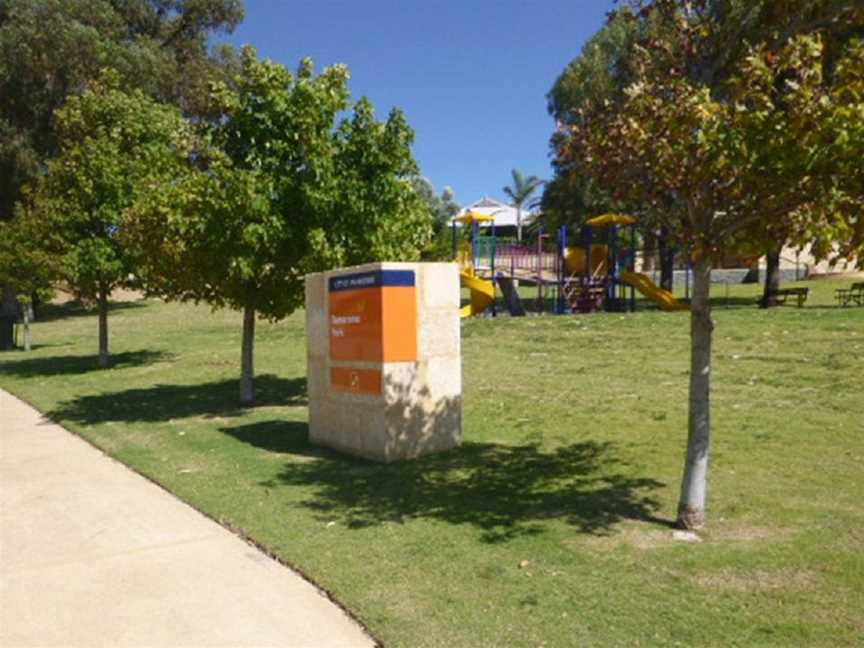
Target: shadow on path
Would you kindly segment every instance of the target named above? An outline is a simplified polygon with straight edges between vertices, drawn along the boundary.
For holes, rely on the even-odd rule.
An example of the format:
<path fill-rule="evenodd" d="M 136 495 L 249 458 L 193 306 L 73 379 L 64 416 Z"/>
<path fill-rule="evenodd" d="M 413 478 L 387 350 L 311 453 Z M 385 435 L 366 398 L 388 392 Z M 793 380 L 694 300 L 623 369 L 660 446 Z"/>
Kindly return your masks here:
<path fill-rule="evenodd" d="M 508 446 L 490 443 L 468 442 L 454 450 L 408 462 L 379 464 L 339 454 L 309 445 L 307 425 L 295 422 L 272 421 L 222 428 L 223 433 L 267 451 L 300 455 L 314 460 L 288 463 L 275 478 L 262 484 L 268 488 L 295 487 L 313 488 L 314 494 L 302 504 L 320 514 L 322 521 L 336 521 L 355 529 L 391 522 L 401 523 L 414 519 L 434 519 L 457 525 L 470 525 L 481 530 L 481 541 L 498 544 L 522 536 L 543 533 L 545 520 L 562 520 L 584 533 L 601 535 L 611 533 L 615 524 L 626 519 L 638 519 L 671 526 L 671 522 L 654 517 L 659 504 L 651 493 L 665 484 L 654 479 L 629 476 L 626 465 L 616 457 L 614 443 L 581 442 L 546 451 L 537 445 Z"/>
<path fill-rule="evenodd" d="M 239 407 L 239 382 L 237 378 L 223 381 L 193 385 L 162 385 L 80 397 L 60 404 L 56 409 L 47 414 L 55 420 L 68 420 L 83 424 L 91 425 L 109 422 L 157 422 L 196 416 L 225 416 L 238 415 L 246 410 Z M 256 406 L 306 405 L 306 377 L 288 379 L 270 375 L 262 375 L 255 378 Z"/>
<path fill-rule="evenodd" d="M 25 355 L 25 358 L 6 361 L 6 356 L 0 356 L 0 375 L 10 375 L 23 378 L 38 376 L 69 375 L 83 374 L 92 371 L 102 371 L 98 366 L 98 355 L 82 355 L 54 356 L 33 358 Z M 146 350 L 110 354 L 110 369 L 114 369 L 145 365 L 172 358 L 171 354 Z M 16 354 L 15 358 L 22 358 Z"/>

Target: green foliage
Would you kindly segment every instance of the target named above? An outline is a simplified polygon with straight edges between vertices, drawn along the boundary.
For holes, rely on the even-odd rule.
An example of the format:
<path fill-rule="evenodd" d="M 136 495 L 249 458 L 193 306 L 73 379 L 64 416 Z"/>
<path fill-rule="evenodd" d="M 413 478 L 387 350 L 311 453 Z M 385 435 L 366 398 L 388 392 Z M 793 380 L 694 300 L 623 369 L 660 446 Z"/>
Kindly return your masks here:
<path fill-rule="evenodd" d="M 541 224 L 548 231 L 554 231 L 563 224 L 577 229 L 590 217 L 610 210 L 611 201 L 605 193 L 598 188 L 596 184 L 571 172 L 565 172 L 559 168 L 554 176 L 545 186 L 540 202 L 540 217 L 531 225 Z"/>
<path fill-rule="evenodd" d="M 575 111 L 585 100 L 611 99 L 620 93 L 634 73 L 630 68 L 636 31 L 639 26 L 635 21 L 617 15 L 585 43 L 580 54 L 569 63 L 555 82 L 547 95 L 548 111 L 558 123 L 565 124 L 575 118 Z"/>
<path fill-rule="evenodd" d="M 512 174 L 513 184 L 509 186 L 505 186 L 502 190 L 511 200 L 517 211 L 517 240 L 521 241 L 523 228 L 522 221 L 522 207 L 539 187 L 543 185 L 543 181 L 539 178 L 535 176 L 530 176 L 526 177 L 522 172 L 516 169 L 512 169 Z"/>
<path fill-rule="evenodd" d="M 835 135 L 843 140 L 830 109 L 834 71 L 844 69 L 841 58 L 848 57 L 848 44 L 864 20 L 859 3 L 839 0 L 806 0 L 791 10 L 789 4 L 778 0 L 699 0 L 690 3 L 676 0 L 634 1 L 626 2 L 568 66 L 549 93 L 550 110 L 560 123 L 552 142 L 556 177 L 543 200 L 555 221 L 565 220 L 566 213 L 597 202 L 639 214 L 645 223 L 665 225 L 686 245 L 694 241 L 687 197 L 697 196 L 722 222 L 703 223 L 711 238 L 731 236 L 726 242 L 711 241 L 710 247 L 729 245 L 760 254 L 766 242 L 791 240 L 799 244 L 814 243 L 817 253 L 826 254 L 837 244 L 841 252 L 850 253 L 861 243 L 852 206 L 857 169 L 845 163 L 843 175 L 837 173 L 849 150 L 838 152 Z M 817 61 L 791 55 L 793 39 L 815 32 L 823 35 Z M 592 128 L 611 135 L 604 146 L 590 152 L 571 138 Z M 633 162 L 633 140 L 654 146 L 653 136 L 658 146 L 639 162 Z M 809 74 L 804 91 L 793 84 L 796 74 Z M 588 169 L 617 167 L 619 172 L 592 174 Z M 701 152 L 692 146 L 691 132 L 700 133 Z M 763 77 L 757 83 L 754 60 L 760 59 Z M 641 101 L 643 110 L 639 115 L 627 112 Z M 682 152 L 692 164 L 671 158 Z M 618 119 L 619 129 L 602 125 Z M 801 115 L 811 112 L 806 129 Z M 645 103 L 650 95 L 658 100 L 651 106 Z"/>
<path fill-rule="evenodd" d="M 461 208 L 460 204 L 456 201 L 454 191 L 446 185 L 440 195 L 436 194 L 435 189 L 430 180 L 421 176 L 416 176 L 411 179 L 411 183 L 414 190 L 428 208 L 432 216 L 433 225 L 436 235 L 443 229 L 447 229 L 451 220 L 457 215 Z"/>
<path fill-rule="evenodd" d="M 343 65 L 327 67 L 316 77 L 311 61 L 304 58 L 295 75 L 276 63 L 258 60 L 252 48 L 243 51 L 242 71 L 229 82 L 215 85 L 213 96 L 223 115 L 209 128 L 210 142 L 177 182 L 153 192 L 136 208 L 128 235 L 142 252 L 138 266 L 148 289 L 173 299 L 207 301 L 217 307 L 250 308 L 270 319 L 281 319 L 302 304 L 305 273 L 332 267 L 378 260 L 416 259 L 430 234 L 430 214 L 408 181 L 417 169 L 409 149 L 413 135 L 400 112 L 394 110 L 384 123 L 376 121 L 371 103 L 364 99 L 354 104 L 351 116 L 337 123 L 337 117 L 350 107 L 347 87 L 348 71 Z"/>
<path fill-rule="evenodd" d="M 839 208 L 841 195 L 855 194 L 849 186 L 860 173 L 847 164 L 844 176 L 837 176 L 837 160 L 848 160 L 862 152 L 849 145 L 844 150 L 835 142 L 843 128 L 836 125 L 831 76 L 826 73 L 839 53 L 841 70 L 850 55 L 849 47 L 829 55 L 818 36 L 799 35 L 778 43 L 776 38 L 746 49 L 738 48 L 744 57 L 731 63 L 719 44 L 728 43 L 731 31 L 767 36 L 771 30 L 752 16 L 770 15 L 771 2 L 758 3 L 759 11 L 738 23 L 720 9 L 745 10 L 737 3 L 678 3 L 669 1 L 646 4 L 640 15 L 664 25 L 669 38 L 660 41 L 654 33 L 637 43 L 639 77 L 625 89 L 623 100 L 614 104 L 602 98 L 584 100 L 568 130 L 559 155 L 560 164 L 578 177 L 593 179 L 618 199 L 643 206 L 684 243 L 705 251 L 720 252 L 748 247 L 762 249 L 782 232 L 800 243 L 838 241 L 850 248 L 855 215 Z M 810 23 L 788 19 L 790 33 L 798 33 Z M 825 17 L 812 2 L 814 13 L 806 13 L 807 18 Z"/>
<path fill-rule="evenodd" d="M 0 5 L 0 220 L 10 218 L 23 186 L 41 172 L 47 159 L 57 153 L 54 111 L 98 75 L 100 69 L 110 66 L 119 72 L 124 88 L 138 88 L 159 100 L 177 104 L 185 113 L 208 114 L 206 84 L 232 66 L 233 57 L 229 48 L 210 49 L 208 39 L 212 33 L 232 30 L 243 17 L 242 0 L 4 0 Z"/>
<path fill-rule="evenodd" d="M 127 282 L 134 269 L 129 252 L 121 239 L 125 213 L 147 187 L 159 187 L 170 182 L 190 152 L 192 133 L 176 109 L 156 103 L 140 91 L 125 93 L 120 90 L 117 75 L 106 71 L 99 81 L 91 84 L 81 95 L 73 97 L 56 114 L 59 154 L 48 163 L 45 174 L 39 177 L 26 196 L 18 219 L 30 221 L 27 228 L 45 253 L 55 257 L 59 274 L 72 290 L 87 301 L 107 296 L 113 287 Z"/>
<path fill-rule="evenodd" d="M 53 293 L 52 284 L 59 274 L 56 257 L 40 245 L 40 236 L 31 220 L 19 217 L 9 221 L 0 221 L 0 286 L 10 287 L 19 301 L 27 303 L 35 296 L 44 301 L 51 298 Z"/>
<path fill-rule="evenodd" d="M 517 169 L 512 169 L 512 184 L 508 186 L 503 187 L 502 191 L 511 199 L 512 204 L 520 208 L 543 183 L 541 179 L 536 176 L 525 176 L 522 172 Z"/>

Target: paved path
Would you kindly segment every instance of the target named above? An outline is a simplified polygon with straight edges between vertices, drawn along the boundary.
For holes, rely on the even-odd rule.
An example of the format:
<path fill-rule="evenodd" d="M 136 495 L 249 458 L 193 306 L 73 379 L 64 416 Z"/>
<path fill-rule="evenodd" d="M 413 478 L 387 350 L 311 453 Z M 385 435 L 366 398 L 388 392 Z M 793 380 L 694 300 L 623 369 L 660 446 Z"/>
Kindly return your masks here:
<path fill-rule="evenodd" d="M 28 646 L 135 647 L 287 646 L 334 647 L 373 646 L 373 642 L 350 618 L 306 581 L 185 504 L 60 427 L 44 420 L 35 410 L 0 389 L 0 648 L 16 648 Z"/>

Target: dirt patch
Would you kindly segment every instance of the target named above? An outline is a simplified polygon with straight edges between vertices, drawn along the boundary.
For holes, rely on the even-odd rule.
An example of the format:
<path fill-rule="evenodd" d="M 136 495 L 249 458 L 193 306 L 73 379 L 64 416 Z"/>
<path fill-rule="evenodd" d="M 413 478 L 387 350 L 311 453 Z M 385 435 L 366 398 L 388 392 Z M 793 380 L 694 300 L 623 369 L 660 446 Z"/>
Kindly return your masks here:
<path fill-rule="evenodd" d="M 832 271 L 811 274 L 806 278 L 809 280 L 834 279 L 864 279 L 864 271 L 846 270 Z"/>
<path fill-rule="evenodd" d="M 582 545 L 595 550 L 612 550 L 623 545 L 645 550 L 674 545 L 678 542 L 673 538 L 672 530 L 647 522 L 631 522 L 620 526 L 613 532 L 603 535 L 582 536 L 577 540 L 565 540 L 564 544 L 570 546 Z M 697 533 L 703 541 L 711 543 L 736 542 L 770 542 L 788 538 L 791 534 L 790 529 L 751 525 L 740 522 L 711 522 L 705 530 Z"/>
<path fill-rule="evenodd" d="M 788 537 L 790 533 L 789 529 L 751 525 L 741 522 L 730 522 L 726 523 L 720 522 L 715 525 L 710 522 L 706 537 L 712 541 L 751 542 L 771 540 L 775 541 Z"/>
<path fill-rule="evenodd" d="M 146 296 L 140 291 L 117 288 L 110 293 L 109 302 L 133 302 L 141 300 Z M 51 302 L 60 305 L 77 300 L 73 293 L 58 285 L 55 289 L 55 295 Z"/>
<path fill-rule="evenodd" d="M 691 578 L 695 584 L 706 589 L 740 592 L 804 591 L 815 588 L 817 577 L 815 572 L 805 570 L 785 569 L 771 571 L 767 570 L 758 570 L 750 572 L 742 572 L 727 570 L 695 576 Z"/>
<path fill-rule="evenodd" d="M 833 627 L 846 627 L 857 633 L 864 635 L 864 619 L 858 614 L 836 607 L 823 607 L 815 614 L 809 615 L 815 622 Z"/>
<path fill-rule="evenodd" d="M 606 535 L 593 535 L 581 538 L 579 542 L 575 541 L 564 541 L 564 544 L 572 546 L 581 544 L 594 550 L 613 550 L 620 546 L 625 545 L 644 550 L 652 549 L 663 546 L 669 546 L 676 543 L 671 534 L 671 530 L 667 528 L 660 528 L 648 523 L 633 523 L 622 527 L 614 532 Z"/>

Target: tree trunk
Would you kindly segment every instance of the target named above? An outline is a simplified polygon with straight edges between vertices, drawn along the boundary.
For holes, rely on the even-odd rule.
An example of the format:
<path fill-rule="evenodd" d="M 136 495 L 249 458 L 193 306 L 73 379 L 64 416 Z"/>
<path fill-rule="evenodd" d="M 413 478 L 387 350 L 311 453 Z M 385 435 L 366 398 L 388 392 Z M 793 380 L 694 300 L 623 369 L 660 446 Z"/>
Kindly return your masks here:
<path fill-rule="evenodd" d="M 647 228 L 644 233 L 644 245 L 642 257 L 643 261 L 642 268 L 643 272 L 653 271 L 656 265 L 657 241 L 656 231 Z"/>
<path fill-rule="evenodd" d="M 23 340 L 25 353 L 31 351 L 31 346 L 30 323 L 32 316 L 32 305 L 28 303 L 22 305 L 23 338 Z"/>
<path fill-rule="evenodd" d="M 711 272 L 711 258 L 707 255 L 696 263 L 693 269 L 694 287 L 691 309 L 691 362 L 689 392 L 688 442 L 678 510 L 677 526 L 687 529 L 699 528 L 705 524 L 705 513 L 710 433 L 710 377 L 712 332 L 713 328 L 709 295 Z"/>
<path fill-rule="evenodd" d="M 517 241 L 520 242 L 522 241 L 522 224 L 521 209 L 521 205 L 516 204 L 517 212 Z"/>
<path fill-rule="evenodd" d="M 2 300 L 0 300 L 0 315 L 12 315 L 18 312 L 18 302 L 16 292 L 12 286 L 2 286 Z"/>
<path fill-rule="evenodd" d="M 250 406 L 254 404 L 254 366 L 253 361 L 254 341 L 255 319 L 255 308 L 247 306 L 243 312 L 243 326 L 241 360 L 240 399 L 241 406 Z"/>
<path fill-rule="evenodd" d="M 30 316 L 31 322 L 39 319 L 41 310 L 42 302 L 38 295 L 34 292 L 31 296 L 31 302 L 30 300 L 31 310 Z"/>
<path fill-rule="evenodd" d="M 664 227 L 661 231 L 658 242 L 660 261 L 660 287 L 668 291 L 672 292 L 674 287 L 674 250 L 669 244 L 669 233 Z"/>
<path fill-rule="evenodd" d="M 99 368 L 108 368 L 109 364 L 108 335 L 108 295 L 105 289 L 99 291 L 98 304 L 98 336 L 99 340 L 98 363 Z"/>
<path fill-rule="evenodd" d="M 782 244 L 770 249 L 766 252 L 766 273 L 764 285 L 763 297 L 761 303 L 761 308 L 768 308 L 777 304 L 776 299 L 772 294 L 776 292 L 779 288 L 780 282 L 780 257 L 782 248 Z"/>
<path fill-rule="evenodd" d="M 14 329 L 14 319 L 17 315 L 18 311 L 18 304 L 15 291 L 11 286 L 2 286 L 2 295 L 0 299 L 0 351 L 12 350 L 14 339 L 13 333 Z"/>

